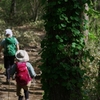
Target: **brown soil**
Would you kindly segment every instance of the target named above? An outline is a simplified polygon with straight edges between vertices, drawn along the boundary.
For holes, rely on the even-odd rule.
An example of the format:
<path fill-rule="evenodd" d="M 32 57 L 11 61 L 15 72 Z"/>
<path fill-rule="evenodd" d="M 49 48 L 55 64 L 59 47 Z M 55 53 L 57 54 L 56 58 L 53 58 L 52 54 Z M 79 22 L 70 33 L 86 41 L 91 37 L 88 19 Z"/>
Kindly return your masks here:
<path fill-rule="evenodd" d="M 0 71 L 0 100 L 18 100 L 18 98 L 16 94 L 16 84 L 15 80 L 10 79 L 10 84 L 8 85 L 9 84 L 5 84 L 6 78 L 3 72 L 4 71 Z M 41 86 L 40 79 L 36 79 L 32 81 L 32 84 L 29 91 L 30 95 L 29 93 L 30 97 L 30 100 L 41 100 L 42 99 L 43 91 L 41 88 Z"/>
<path fill-rule="evenodd" d="M 34 45 L 35 43 L 29 44 L 27 44 L 28 43 L 24 41 L 26 44 L 23 46 L 25 47 L 21 49 L 25 49 L 28 53 L 30 58 L 30 62 L 33 66 L 37 74 L 38 75 L 39 75 L 41 71 L 39 71 L 41 70 L 37 67 L 42 63 L 40 62 L 41 58 L 39 54 L 40 50 L 41 50 L 40 46 L 40 42 L 43 38 L 44 36 L 44 32 L 42 31 L 35 31 L 35 32 L 32 37 L 38 37 L 38 41 L 39 40 L 37 43 L 37 39 L 35 39 L 36 41 L 36 45 Z M 16 95 L 16 84 L 15 80 L 12 80 L 11 78 L 10 83 L 9 85 L 5 84 L 6 78 L 4 74 L 4 69 L 0 69 L 0 100 L 18 100 L 18 97 Z M 28 100 L 41 100 L 43 95 L 43 90 L 41 89 L 41 85 L 40 78 L 38 78 L 33 81 L 29 91 L 30 99 Z M 0 66 L 3 65 L 3 60 L 2 62 L 3 58 L 2 53 L 0 55 Z M 18 38 L 19 39 L 19 43 L 22 43 L 22 39 Z M 31 42 L 30 43 L 33 41 L 31 39 Z"/>

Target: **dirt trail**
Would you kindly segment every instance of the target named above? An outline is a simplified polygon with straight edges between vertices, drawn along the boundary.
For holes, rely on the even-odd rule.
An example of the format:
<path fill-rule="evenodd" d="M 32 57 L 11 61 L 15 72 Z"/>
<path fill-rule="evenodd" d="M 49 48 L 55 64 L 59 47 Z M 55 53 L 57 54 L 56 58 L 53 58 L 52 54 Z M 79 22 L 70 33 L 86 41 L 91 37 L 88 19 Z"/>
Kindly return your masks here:
<path fill-rule="evenodd" d="M 16 95 L 16 84 L 15 80 L 12 80 L 11 78 L 10 83 L 10 85 L 5 84 L 6 78 L 2 71 L 0 71 L 0 100 L 18 100 L 18 97 Z M 32 84 L 29 91 L 30 95 L 29 93 L 30 97 L 30 100 L 41 100 L 42 99 L 43 89 L 42 91 L 41 86 L 40 79 L 36 79 L 35 81 L 33 80 Z"/>
<path fill-rule="evenodd" d="M 16 33 L 15 31 L 16 35 L 15 33 L 15 36 L 19 36 L 17 38 L 20 44 L 20 48 L 23 43 L 23 45 L 22 49 L 25 49 L 28 53 L 30 58 L 30 62 L 33 66 L 34 67 L 37 74 L 40 74 L 40 69 L 38 67 L 41 63 L 40 59 L 42 58 L 40 57 L 39 53 L 41 50 L 40 43 L 42 39 L 43 39 L 45 34 L 44 31 L 40 30 L 33 30 L 33 28 L 31 29 L 27 29 L 28 35 L 26 35 L 26 31 L 23 27 L 23 29 L 17 29 L 15 30 L 19 30 L 19 32 L 19 33 L 22 33 L 20 31 L 22 31 L 23 30 L 23 34 L 24 35 L 20 36 L 21 35 Z M 5 72 L 0 69 L 0 100 L 18 100 L 18 97 L 16 95 L 16 84 L 15 80 L 12 80 L 11 78 L 11 83 L 12 84 L 8 85 L 4 83 L 6 80 L 6 78 L 4 74 L 3 73 Z M 28 100 L 40 100 L 42 99 L 43 91 L 41 88 L 41 86 L 40 79 L 36 79 L 35 85 L 33 82 L 30 88 L 30 92 L 29 90 L 30 94 L 28 95 L 30 95 L 30 99 Z M 3 63 L 3 57 L 2 55 L 4 54 L 0 53 L 1 57 L 0 55 L 0 64 L 4 64 Z M 23 36 L 23 40 L 22 42 L 22 38 L 20 38 Z M 26 40 L 30 40 L 26 42 L 25 42 Z M 1 66 L 3 65 L 0 65 Z"/>

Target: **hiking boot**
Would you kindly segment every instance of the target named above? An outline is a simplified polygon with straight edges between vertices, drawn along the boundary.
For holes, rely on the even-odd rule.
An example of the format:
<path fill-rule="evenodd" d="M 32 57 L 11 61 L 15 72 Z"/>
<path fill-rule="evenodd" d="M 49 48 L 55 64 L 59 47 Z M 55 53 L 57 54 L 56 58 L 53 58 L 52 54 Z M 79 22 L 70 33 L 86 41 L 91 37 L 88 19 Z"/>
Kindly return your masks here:
<path fill-rule="evenodd" d="M 8 84 L 10 84 L 10 79 L 7 79 L 6 82 Z"/>

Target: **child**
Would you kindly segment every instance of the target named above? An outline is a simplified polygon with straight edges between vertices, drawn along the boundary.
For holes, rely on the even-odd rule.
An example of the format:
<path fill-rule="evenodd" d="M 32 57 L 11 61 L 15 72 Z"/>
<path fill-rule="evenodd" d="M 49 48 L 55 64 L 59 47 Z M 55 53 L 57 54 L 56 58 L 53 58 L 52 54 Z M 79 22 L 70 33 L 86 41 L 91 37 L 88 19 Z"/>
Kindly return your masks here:
<path fill-rule="evenodd" d="M 29 61 L 29 57 L 27 52 L 24 50 L 18 50 L 15 55 L 15 56 L 18 61 L 12 66 L 11 71 L 11 75 L 15 75 L 13 74 L 17 75 L 15 77 L 17 85 L 17 92 L 18 100 L 23 100 L 24 94 L 25 96 L 25 100 L 29 100 L 29 86 L 30 88 L 32 77 L 33 79 L 36 75 L 36 74 L 32 66 L 28 61 Z M 21 76 L 25 77 L 23 78 L 25 79 L 26 78 L 27 81 L 23 81 L 19 80 Z M 24 71 L 23 70 L 26 68 L 27 68 L 29 73 L 25 75 L 25 71 Z M 21 70 L 21 71 L 20 72 L 21 74 L 19 74 L 19 70 Z M 26 75 L 30 74 L 29 75 L 29 76 Z M 23 75 L 20 75 L 22 74 L 23 73 Z M 23 71 L 23 72 L 21 72 L 22 71 Z"/>

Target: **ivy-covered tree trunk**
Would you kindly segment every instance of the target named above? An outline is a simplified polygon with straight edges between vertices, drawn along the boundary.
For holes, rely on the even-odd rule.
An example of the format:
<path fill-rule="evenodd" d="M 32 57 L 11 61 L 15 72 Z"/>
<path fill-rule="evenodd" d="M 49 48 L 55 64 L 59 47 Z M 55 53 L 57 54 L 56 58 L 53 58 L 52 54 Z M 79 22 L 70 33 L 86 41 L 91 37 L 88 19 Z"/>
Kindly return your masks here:
<path fill-rule="evenodd" d="M 82 13 L 85 8 L 84 6 L 86 2 L 87 4 L 88 2 L 88 0 L 48 0 L 48 4 L 46 8 L 46 13 L 44 16 L 45 23 L 46 35 L 42 42 L 41 41 L 42 53 L 41 55 L 43 64 L 40 67 L 42 71 L 42 78 L 41 83 L 42 81 L 42 87 L 44 91 L 44 93 L 43 100 L 81 100 L 83 99 L 82 94 L 83 79 L 84 71 L 80 68 L 80 64 L 84 55 L 84 53 L 83 49 L 85 44 L 84 43 L 84 35 L 81 31 L 84 26 L 83 23 Z"/>

